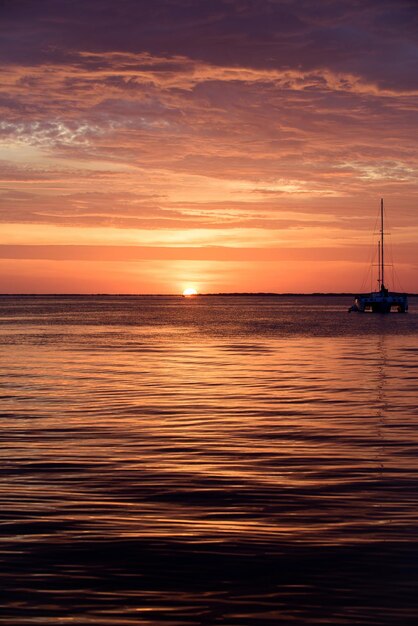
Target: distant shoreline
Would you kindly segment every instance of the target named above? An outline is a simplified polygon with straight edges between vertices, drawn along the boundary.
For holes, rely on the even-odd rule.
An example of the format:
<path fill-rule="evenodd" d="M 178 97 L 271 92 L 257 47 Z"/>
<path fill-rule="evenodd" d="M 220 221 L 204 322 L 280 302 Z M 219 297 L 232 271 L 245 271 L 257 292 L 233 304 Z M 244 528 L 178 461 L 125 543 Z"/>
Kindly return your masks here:
<path fill-rule="evenodd" d="M 187 299 L 193 299 L 199 297 L 353 297 L 357 294 L 353 292 L 322 292 L 300 293 L 292 293 L 286 292 L 282 293 L 274 292 L 221 292 L 217 293 L 200 293 L 192 296 L 188 296 Z M 120 297 L 130 298 L 147 297 L 176 297 L 183 298 L 182 294 L 153 294 L 139 293 L 135 294 L 117 293 L 92 293 L 88 294 L 70 293 L 2 293 L 0 296 L 10 298 L 16 297 L 29 298 L 53 298 L 57 297 L 64 298 L 82 298 L 101 297 L 105 298 Z M 417 297 L 418 293 L 410 293 L 406 292 L 409 297 Z"/>

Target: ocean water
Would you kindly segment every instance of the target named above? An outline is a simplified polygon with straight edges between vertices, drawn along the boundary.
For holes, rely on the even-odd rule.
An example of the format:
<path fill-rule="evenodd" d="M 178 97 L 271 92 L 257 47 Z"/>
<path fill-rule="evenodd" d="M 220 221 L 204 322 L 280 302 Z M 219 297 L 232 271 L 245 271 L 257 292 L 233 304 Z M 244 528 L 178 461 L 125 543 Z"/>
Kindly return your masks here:
<path fill-rule="evenodd" d="M 1 542 L 0 551 L 1 623 L 9 625 L 229 625 L 416 625 L 418 621 L 418 301 L 412 299 L 408 315 L 347 314 L 350 299 L 339 297 L 5 297 L 0 298 L 1 411 Z"/>

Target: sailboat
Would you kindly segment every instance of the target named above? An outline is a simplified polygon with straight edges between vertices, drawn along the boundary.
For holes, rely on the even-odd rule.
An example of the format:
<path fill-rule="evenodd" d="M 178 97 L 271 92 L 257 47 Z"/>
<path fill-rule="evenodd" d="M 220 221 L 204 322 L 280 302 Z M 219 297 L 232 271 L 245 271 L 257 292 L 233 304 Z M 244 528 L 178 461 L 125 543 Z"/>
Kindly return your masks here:
<path fill-rule="evenodd" d="M 360 312 L 371 311 L 374 313 L 389 313 L 392 308 L 401 313 L 407 312 L 408 308 L 408 297 L 406 293 L 390 292 L 385 284 L 385 267 L 384 230 L 384 220 L 383 199 L 381 199 L 380 206 L 380 239 L 378 243 L 378 291 L 365 294 L 356 295 L 353 305 L 349 308 L 349 312 Z"/>

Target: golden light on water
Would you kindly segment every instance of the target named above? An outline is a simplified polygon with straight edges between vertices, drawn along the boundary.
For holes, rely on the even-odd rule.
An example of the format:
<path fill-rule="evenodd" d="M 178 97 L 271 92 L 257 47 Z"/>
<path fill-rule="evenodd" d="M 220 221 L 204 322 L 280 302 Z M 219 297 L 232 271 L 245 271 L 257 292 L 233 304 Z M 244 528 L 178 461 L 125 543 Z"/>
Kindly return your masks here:
<path fill-rule="evenodd" d="M 196 289 L 191 287 L 185 288 L 182 295 L 186 297 L 196 296 L 198 293 Z"/>

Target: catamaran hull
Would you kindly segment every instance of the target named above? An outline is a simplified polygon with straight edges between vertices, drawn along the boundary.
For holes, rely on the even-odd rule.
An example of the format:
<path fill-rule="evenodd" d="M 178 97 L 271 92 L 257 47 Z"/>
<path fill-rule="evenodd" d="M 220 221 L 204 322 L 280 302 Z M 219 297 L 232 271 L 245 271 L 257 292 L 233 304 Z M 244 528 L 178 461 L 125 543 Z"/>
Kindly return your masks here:
<path fill-rule="evenodd" d="M 408 299 L 406 294 L 393 294 L 383 295 L 379 292 L 365 295 L 360 295 L 356 297 L 353 306 L 348 310 L 351 312 L 363 312 L 370 311 L 374 313 L 386 314 L 394 310 L 400 313 L 406 313 L 408 309 Z"/>

